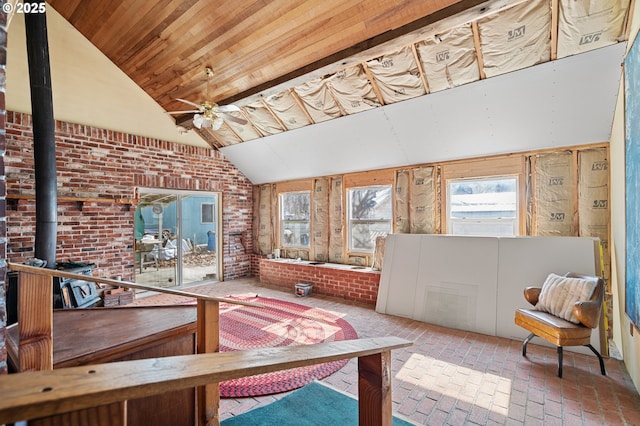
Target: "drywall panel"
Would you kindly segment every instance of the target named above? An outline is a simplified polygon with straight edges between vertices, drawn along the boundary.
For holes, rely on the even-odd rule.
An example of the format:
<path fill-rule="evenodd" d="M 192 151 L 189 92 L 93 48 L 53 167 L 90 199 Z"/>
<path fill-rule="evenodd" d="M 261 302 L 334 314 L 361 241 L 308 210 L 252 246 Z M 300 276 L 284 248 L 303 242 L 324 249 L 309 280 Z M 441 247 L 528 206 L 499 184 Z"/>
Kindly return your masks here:
<path fill-rule="evenodd" d="M 568 271 L 594 275 L 599 270 L 596 263 L 599 259 L 598 239 L 588 237 L 474 237 L 443 235 L 394 234 L 387 236 L 387 241 L 376 308 L 377 312 L 401 316 L 448 327 L 521 340 L 529 333 L 514 324 L 515 309 L 530 307 L 524 298 L 523 291 L 526 286 L 541 286 L 549 273 L 564 274 Z M 592 334 L 592 346 L 600 348 L 600 329 Z M 591 353 L 580 348 L 566 348 L 584 353 Z M 544 345 L 543 339 L 536 339 L 534 343 Z"/>
<path fill-rule="evenodd" d="M 378 312 L 411 318 L 447 327 L 495 335 L 496 311 L 496 291 L 498 242 L 496 238 L 450 236 L 440 235 L 392 234 L 387 237 L 380 287 L 376 308 Z"/>
<path fill-rule="evenodd" d="M 611 46 L 419 97 L 325 122 L 222 148 L 221 152 L 254 183 L 270 182 L 450 160 L 608 141 L 620 82 L 622 60 L 627 43 L 621 43 Z M 270 156 L 263 156 L 263 145 L 268 145 Z"/>
<path fill-rule="evenodd" d="M 497 313 L 497 335 L 518 340 L 522 340 L 530 333 L 514 324 L 514 311 L 519 308 L 530 308 L 523 295 L 524 288 L 531 286 L 541 286 L 550 272 L 562 275 L 568 272 L 573 272 L 591 275 L 599 275 L 600 268 L 596 263 L 599 259 L 599 239 L 590 237 L 534 237 L 500 238 L 499 253 L 500 264 L 498 270 Z M 595 348 L 600 349 L 600 329 L 592 333 L 592 344 Z M 531 342 L 537 344 L 547 344 L 543 339 L 536 338 Z M 590 349 L 575 348 L 579 352 L 590 354 Z"/>

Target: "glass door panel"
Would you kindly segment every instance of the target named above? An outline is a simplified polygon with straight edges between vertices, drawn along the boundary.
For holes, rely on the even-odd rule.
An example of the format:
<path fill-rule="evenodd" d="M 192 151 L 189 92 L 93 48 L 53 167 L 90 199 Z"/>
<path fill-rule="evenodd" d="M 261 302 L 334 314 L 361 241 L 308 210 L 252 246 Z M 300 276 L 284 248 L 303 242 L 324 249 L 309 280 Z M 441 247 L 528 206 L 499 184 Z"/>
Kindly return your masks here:
<path fill-rule="evenodd" d="M 217 228 L 218 202 L 216 193 L 204 196 L 196 195 L 183 195 L 181 199 L 181 210 L 182 252 L 181 261 L 182 281 L 183 285 L 218 279 L 217 268 Z"/>
<path fill-rule="evenodd" d="M 217 226 L 220 214 L 218 193 L 202 193 L 202 195 L 184 191 L 167 191 L 155 189 L 141 189 L 139 202 L 135 212 L 135 283 L 161 287 L 180 287 L 185 285 L 220 279 L 219 262 L 217 251 L 219 235 Z"/>

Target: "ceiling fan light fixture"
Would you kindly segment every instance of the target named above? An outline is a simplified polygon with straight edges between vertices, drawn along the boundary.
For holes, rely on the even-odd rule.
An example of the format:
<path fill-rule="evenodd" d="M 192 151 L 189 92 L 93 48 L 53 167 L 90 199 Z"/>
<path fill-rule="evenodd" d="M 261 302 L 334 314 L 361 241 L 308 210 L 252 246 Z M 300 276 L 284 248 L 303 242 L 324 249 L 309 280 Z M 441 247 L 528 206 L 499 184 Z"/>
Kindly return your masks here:
<path fill-rule="evenodd" d="M 193 121 L 193 123 L 196 128 L 200 129 L 202 128 L 204 123 L 208 120 L 201 115 L 199 114 L 194 114 Z M 206 127 L 206 126 L 207 125 L 203 126 Z"/>

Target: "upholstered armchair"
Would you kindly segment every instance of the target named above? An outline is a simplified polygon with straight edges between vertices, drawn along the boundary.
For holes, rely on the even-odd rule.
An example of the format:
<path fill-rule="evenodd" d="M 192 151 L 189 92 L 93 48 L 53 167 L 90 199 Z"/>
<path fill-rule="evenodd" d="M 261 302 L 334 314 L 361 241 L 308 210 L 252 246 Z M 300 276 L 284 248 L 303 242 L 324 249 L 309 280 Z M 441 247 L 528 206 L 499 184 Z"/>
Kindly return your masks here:
<path fill-rule="evenodd" d="M 604 363 L 602 356 L 590 343 L 592 330 L 598 326 L 601 318 L 604 293 L 604 281 L 601 277 L 571 273 L 567 273 L 564 277 L 550 273 L 542 287 L 527 287 L 524 291 L 524 297 L 534 307 L 530 309 L 517 309 L 515 313 L 515 324 L 531 332 L 525 339 L 522 346 L 522 355 L 526 357 L 527 345 L 533 338 L 537 336 L 551 343 L 557 347 L 558 359 L 558 377 L 562 377 L 563 346 L 587 346 L 598 358 L 602 375 L 606 375 Z"/>

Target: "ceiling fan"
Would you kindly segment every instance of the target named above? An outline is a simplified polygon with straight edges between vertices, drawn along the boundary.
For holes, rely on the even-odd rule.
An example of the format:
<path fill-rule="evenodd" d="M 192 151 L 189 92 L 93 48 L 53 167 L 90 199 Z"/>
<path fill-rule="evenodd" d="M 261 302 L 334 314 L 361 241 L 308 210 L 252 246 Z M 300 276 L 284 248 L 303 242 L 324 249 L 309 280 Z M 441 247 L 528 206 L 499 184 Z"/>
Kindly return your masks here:
<path fill-rule="evenodd" d="M 193 102 L 183 99 L 177 98 L 175 99 L 196 108 L 191 110 L 173 111 L 166 112 L 169 114 L 181 114 L 194 113 L 193 120 L 194 126 L 199 129 L 204 128 L 211 128 L 216 131 L 221 127 L 225 119 L 241 124 L 247 124 L 247 120 L 228 114 L 231 112 L 239 112 L 241 109 L 234 105 L 223 105 L 221 106 L 214 102 L 207 100 L 200 103 Z M 207 99 L 209 96 L 209 81 L 214 73 L 212 68 L 208 67 L 205 70 L 207 78 Z"/>

